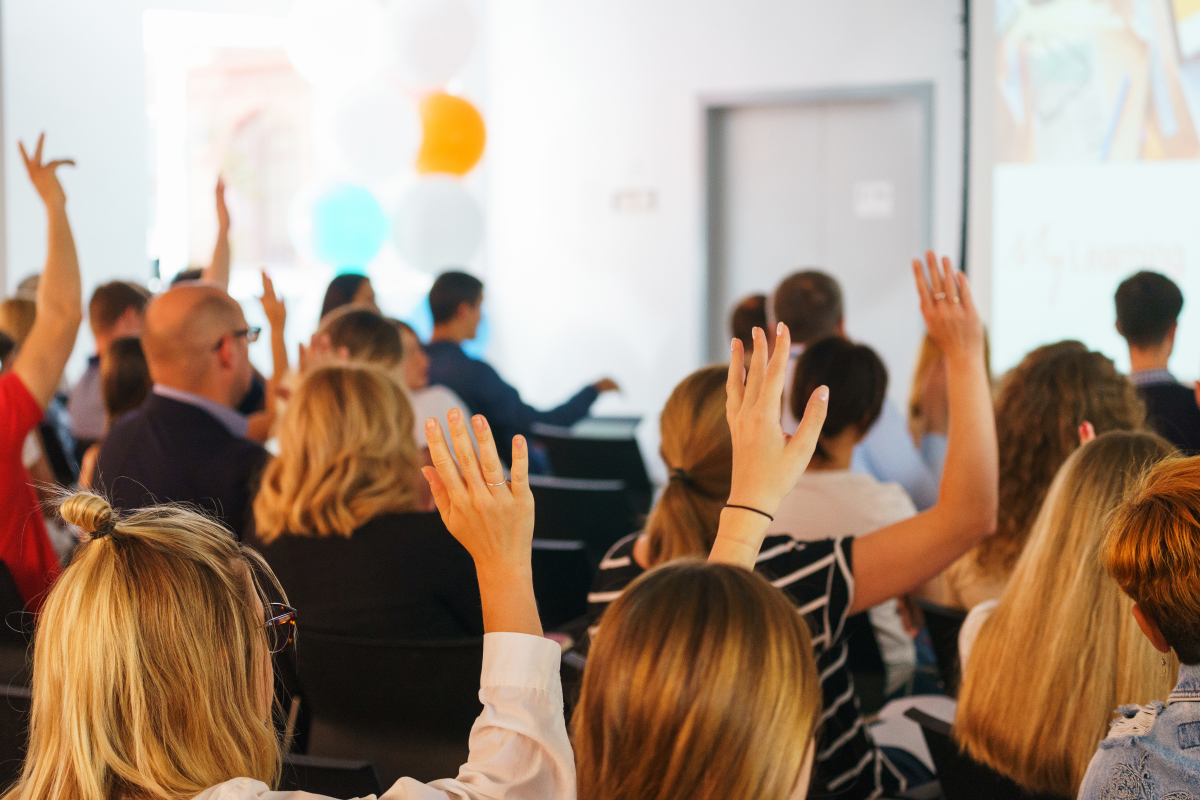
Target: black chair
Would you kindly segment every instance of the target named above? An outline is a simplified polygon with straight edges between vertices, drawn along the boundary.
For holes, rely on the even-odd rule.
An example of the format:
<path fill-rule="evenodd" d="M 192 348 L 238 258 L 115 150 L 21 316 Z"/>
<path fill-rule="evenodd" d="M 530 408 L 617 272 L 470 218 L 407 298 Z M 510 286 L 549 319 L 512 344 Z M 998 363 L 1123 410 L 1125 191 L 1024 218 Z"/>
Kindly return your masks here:
<path fill-rule="evenodd" d="M 28 743 L 29 720 L 31 708 L 31 690 L 24 686 L 0 685 L 0 790 L 9 787 L 19 778 Z"/>
<path fill-rule="evenodd" d="M 64 487 L 71 487 L 78 479 L 80 468 L 76 455 L 76 443 L 70 431 L 70 420 L 66 410 L 66 397 L 59 395 L 54 398 L 47 408 L 44 419 L 38 426 L 39 439 L 48 463 L 55 476 L 56 482 Z"/>
<path fill-rule="evenodd" d="M 623 481 L 609 480 L 567 479 L 542 476 L 529 476 L 530 483 L 535 502 L 535 535 L 542 540 L 581 541 L 586 544 L 593 566 L 597 566 L 612 545 L 637 529 L 637 514 L 631 497 Z"/>
<path fill-rule="evenodd" d="M 334 798 L 359 798 L 381 794 L 381 785 L 373 765 L 368 762 L 325 758 L 301 755 L 285 755 L 280 778 L 279 791 L 300 791 L 319 796 Z"/>
<path fill-rule="evenodd" d="M 916 603 L 921 610 L 930 636 L 944 692 L 951 697 L 957 697 L 961 676 L 958 646 L 959 632 L 967 615 L 966 611 L 944 606 L 917 598 Z"/>
<path fill-rule="evenodd" d="M 614 428 L 621 428 L 614 437 L 602 436 L 596 430 L 578 432 L 579 425 L 575 429 L 534 423 L 533 430 L 539 441 L 545 446 L 555 477 L 600 480 L 622 480 L 633 498 L 636 512 L 641 516 L 649 512 L 653 498 L 653 489 L 637 439 L 633 437 L 639 418 L 590 418 L 584 421 L 593 429 L 611 421 Z"/>
<path fill-rule="evenodd" d="M 886 667 L 867 611 L 847 617 L 845 635 L 848 646 L 847 669 L 851 672 L 862 712 L 866 714 L 872 714 L 880 710 L 884 704 L 886 695 Z"/>
<path fill-rule="evenodd" d="M 303 700 L 312 713 L 307 755 L 364 760 L 375 764 L 382 785 L 389 786 L 404 775 L 425 782 L 454 776 L 467 759 L 469 731 L 482 709 L 478 696 L 483 653 L 483 637 L 426 641 L 381 641 L 330 634 L 301 628 L 297 637 L 298 673 Z"/>
<path fill-rule="evenodd" d="M 951 724 L 915 708 L 905 710 L 905 716 L 919 724 L 930 752 L 945 800 L 1066 800 L 1057 796 L 1029 793 L 1011 780 L 980 763 L 961 751 L 953 736 Z"/>
<path fill-rule="evenodd" d="M 532 564 L 534 590 L 542 623 L 546 630 L 557 630 L 563 625 L 586 614 L 588 593 L 594 576 L 590 556 L 584 542 L 535 539 L 533 543 Z"/>

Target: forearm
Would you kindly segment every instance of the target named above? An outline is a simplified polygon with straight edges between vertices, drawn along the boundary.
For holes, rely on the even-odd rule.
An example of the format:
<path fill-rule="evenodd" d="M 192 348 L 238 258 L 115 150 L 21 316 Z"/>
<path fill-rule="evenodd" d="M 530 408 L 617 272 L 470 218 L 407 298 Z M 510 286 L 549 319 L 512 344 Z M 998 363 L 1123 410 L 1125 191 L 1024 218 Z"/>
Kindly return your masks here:
<path fill-rule="evenodd" d="M 273 364 L 273 371 L 272 380 L 276 382 L 282 381 L 289 371 L 289 365 L 283 326 L 271 326 L 271 341 Z"/>
<path fill-rule="evenodd" d="M 37 319 L 41 319 L 46 315 L 63 318 L 67 322 L 75 320 L 76 328 L 82 317 L 82 297 L 80 272 L 76 247 L 64 204 L 57 204 L 47 208 L 48 224 L 47 260 L 39 284 L 37 299 Z"/>
<path fill-rule="evenodd" d="M 231 261 L 228 228 L 221 227 L 219 230 L 210 266 L 202 271 L 202 278 L 206 281 L 218 284 L 223 288 L 228 289 L 230 277 Z"/>
<path fill-rule="evenodd" d="M 478 576 L 485 633 L 510 632 L 542 636 L 543 631 L 533 589 L 531 565 L 526 564 L 501 568 L 479 569 Z"/>
<path fill-rule="evenodd" d="M 998 451 L 992 398 L 986 369 L 981 357 L 971 356 L 951 366 L 949 377 L 950 427 L 947 450 L 936 512 L 952 526 L 981 538 L 994 531 L 998 504 Z"/>
<path fill-rule="evenodd" d="M 717 537 L 709 556 L 709 562 L 730 564 L 753 570 L 770 521 L 766 516 L 740 508 L 726 507 L 721 513 Z"/>

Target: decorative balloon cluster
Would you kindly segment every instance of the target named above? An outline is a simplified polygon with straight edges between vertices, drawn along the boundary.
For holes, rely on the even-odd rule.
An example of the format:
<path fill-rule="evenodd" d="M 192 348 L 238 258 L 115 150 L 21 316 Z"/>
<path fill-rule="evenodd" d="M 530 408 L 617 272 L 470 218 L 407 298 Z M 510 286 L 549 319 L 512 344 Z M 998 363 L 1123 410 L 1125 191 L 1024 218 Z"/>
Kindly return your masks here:
<path fill-rule="evenodd" d="M 483 155 L 487 135 L 481 115 L 471 103 L 446 91 L 446 85 L 464 69 L 475 47 L 475 23 L 468 0 L 295 0 L 287 16 L 287 53 L 296 71 L 314 86 L 314 140 L 331 154 L 320 171 L 327 177 L 301 192 L 292 208 L 291 233 L 298 251 L 340 270 L 360 269 L 375 257 L 390 232 L 402 256 L 411 266 L 431 272 L 464 264 L 476 253 L 483 236 L 483 215 L 460 179 L 472 170 Z M 400 199 L 390 223 L 373 189 L 403 179 L 414 168 L 418 180 Z"/>

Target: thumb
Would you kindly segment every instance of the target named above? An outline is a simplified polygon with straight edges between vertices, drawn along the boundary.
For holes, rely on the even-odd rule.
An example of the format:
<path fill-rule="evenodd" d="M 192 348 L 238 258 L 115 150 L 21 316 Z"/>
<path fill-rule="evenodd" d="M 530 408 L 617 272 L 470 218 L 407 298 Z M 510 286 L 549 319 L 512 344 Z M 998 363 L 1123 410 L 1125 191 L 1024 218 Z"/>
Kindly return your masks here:
<path fill-rule="evenodd" d="M 794 460 L 793 464 L 802 470 L 806 468 L 813 454 L 827 415 L 829 395 L 828 386 L 819 386 L 810 397 L 797 430 L 786 445 L 787 452 Z"/>

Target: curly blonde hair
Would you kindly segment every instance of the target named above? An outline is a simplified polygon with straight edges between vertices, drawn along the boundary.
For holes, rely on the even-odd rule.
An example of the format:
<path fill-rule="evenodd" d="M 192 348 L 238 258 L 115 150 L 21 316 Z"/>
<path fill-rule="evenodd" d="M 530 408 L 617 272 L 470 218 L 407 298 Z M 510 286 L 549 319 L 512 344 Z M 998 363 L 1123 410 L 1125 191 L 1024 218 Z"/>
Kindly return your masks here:
<path fill-rule="evenodd" d="M 1112 361 L 1099 352 L 1089 351 L 1081 342 L 1069 340 L 1040 347 L 1030 352 L 1002 381 L 996 404 L 997 435 L 999 450 L 999 508 L 996 532 L 974 551 L 978 567 L 990 574 L 1010 574 L 1023 550 L 1035 518 L 1060 467 L 1080 444 L 1078 429 L 1084 420 L 1093 424 L 1097 435 L 1114 430 L 1134 431 L 1144 428 L 1146 409 L 1129 379 L 1118 372 Z"/>
<path fill-rule="evenodd" d="M 418 504 L 419 459 L 414 434 L 414 412 L 403 390 L 385 371 L 373 365 L 337 363 L 316 368 L 307 374 L 290 401 L 279 432 L 280 455 L 267 466 L 254 505 L 257 538 L 265 544 L 284 534 L 316 536 L 340 535 L 346 537 L 374 517 L 384 513 L 414 510 Z"/>

